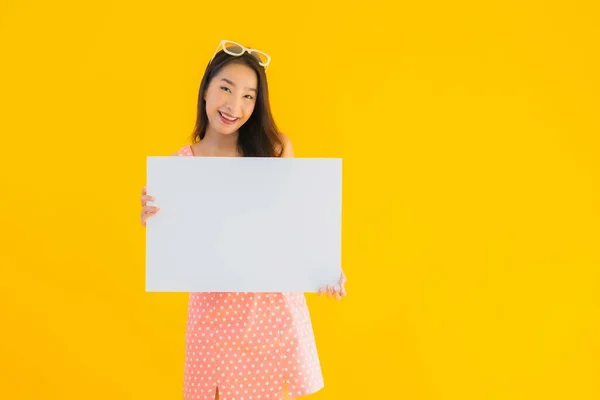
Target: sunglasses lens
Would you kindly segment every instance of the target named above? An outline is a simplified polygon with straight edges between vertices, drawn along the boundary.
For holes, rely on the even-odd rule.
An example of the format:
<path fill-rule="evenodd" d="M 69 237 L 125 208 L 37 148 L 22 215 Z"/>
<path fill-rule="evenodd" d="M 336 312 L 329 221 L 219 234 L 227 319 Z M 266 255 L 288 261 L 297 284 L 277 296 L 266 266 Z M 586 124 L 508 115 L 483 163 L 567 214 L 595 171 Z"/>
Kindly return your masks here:
<path fill-rule="evenodd" d="M 261 52 L 257 51 L 252 51 L 251 54 L 261 63 L 265 64 L 268 62 L 268 58 L 267 55 Z"/>
<path fill-rule="evenodd" d="M 230 54 L 235 55 L 242 55 L 244 50 L 241 46 L 235 43 L 231 42 L 225 42 L 223 46 L 225 51 Z"/>

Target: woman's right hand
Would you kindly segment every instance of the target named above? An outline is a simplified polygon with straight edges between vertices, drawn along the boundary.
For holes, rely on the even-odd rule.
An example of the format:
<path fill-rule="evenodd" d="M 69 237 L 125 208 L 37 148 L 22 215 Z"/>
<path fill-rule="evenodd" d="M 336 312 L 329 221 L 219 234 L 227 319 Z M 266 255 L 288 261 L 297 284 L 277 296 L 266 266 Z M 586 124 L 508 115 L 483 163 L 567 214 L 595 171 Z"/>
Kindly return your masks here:
<path fill-rule="evenodd" d="M 147 219 L 156 214 L 161 208 L 154 206 L 148 206 L 147 203 L 149 201 L 153 202 L 156 199 L 154 197 L 147 195 L 146 186 L 143 187 L 141 198 L 141 203 L 142 207 L 141 214 L 141 225 L 146 226 Z"/>

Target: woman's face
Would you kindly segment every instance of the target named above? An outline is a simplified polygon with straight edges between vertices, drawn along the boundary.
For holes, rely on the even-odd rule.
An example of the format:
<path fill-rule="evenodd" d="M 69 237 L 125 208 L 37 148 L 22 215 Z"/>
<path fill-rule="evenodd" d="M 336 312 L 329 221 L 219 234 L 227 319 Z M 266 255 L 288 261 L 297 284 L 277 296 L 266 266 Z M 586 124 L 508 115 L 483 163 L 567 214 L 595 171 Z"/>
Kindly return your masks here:
<path fill-rule="evenodd" d="M 221 69 L 219 73 L 212 79 L 208 86 L 204 95 L 204 99 L 206 103 L 206 112 L 208 117 L 210 129 L 220 134 L 227 135 L 237 132 L 242 125 L 250 118 L 254 109 L 258 92 L 256 73 L 252 69 L 245 65 L 236 63 L 230 63 Z"/>

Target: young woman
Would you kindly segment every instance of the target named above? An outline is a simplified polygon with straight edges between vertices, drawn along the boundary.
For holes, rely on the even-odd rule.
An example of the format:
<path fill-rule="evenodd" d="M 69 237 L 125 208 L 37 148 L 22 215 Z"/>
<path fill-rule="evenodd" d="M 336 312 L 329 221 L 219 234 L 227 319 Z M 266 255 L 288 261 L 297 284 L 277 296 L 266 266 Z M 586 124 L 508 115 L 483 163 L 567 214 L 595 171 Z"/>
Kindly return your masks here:
<path fill-rule="evenodd" d="M 321 389 L 324 384 L 309 313 L 303 293 L 190 293 L 186 334 L 186 357 L 184 371 L 184 400 L 279 400 L 309 395 Z M 222 41 L 208 65 L 200 86 L 196 124 L 190 145 L 182 147 L 175 155 L 181 156 L 210 157 L 293 157 L 293 148 L 290 139 L 278 131 L 270 110 L 266 71 L 271 59 L 265 53 L 228 41 Z M 145 226 L 147 219 L 159 212 L 159 207 L 147 205 L 146 201 L 156 201 L 143 188 L 141 200 L 142 204 L 141 223 Z M 344 273 L 337 285 L 321 288 L 318 292 L 339 299 L 346 295 Z"/>

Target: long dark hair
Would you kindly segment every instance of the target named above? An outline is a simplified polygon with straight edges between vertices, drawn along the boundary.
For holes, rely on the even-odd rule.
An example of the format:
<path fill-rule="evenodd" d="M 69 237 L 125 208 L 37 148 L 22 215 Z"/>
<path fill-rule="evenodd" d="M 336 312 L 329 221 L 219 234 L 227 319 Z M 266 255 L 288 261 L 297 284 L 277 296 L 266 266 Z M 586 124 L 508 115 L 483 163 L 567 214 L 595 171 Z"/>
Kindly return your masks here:
<path fill-rule="evenodd" d="M 206 111 L 206 103 L 203 96 L 210 82 L 220 71 L 224 67 L 230 63 L 237 63 L 245 65 L 252 69 L 257 74 L 258 92 L 255 107 L 252 114 L 245 124 L 240 127 L 238 139 L 238 148 L 244 157 L 280 157 L 283 152 L 283 142 L 278 129 L 273 119 L 269 101 L 267 77 L 264 69 L 258 62 L 255 56 L 245 53 L 241 56 L 232 56 L 221 50 L 208 65 L 205 72 L 199 89 L 196 122 L 191 142 L 196 143 L 203 139 L 209 122 Z"/>

